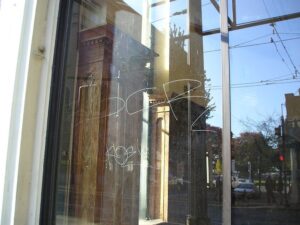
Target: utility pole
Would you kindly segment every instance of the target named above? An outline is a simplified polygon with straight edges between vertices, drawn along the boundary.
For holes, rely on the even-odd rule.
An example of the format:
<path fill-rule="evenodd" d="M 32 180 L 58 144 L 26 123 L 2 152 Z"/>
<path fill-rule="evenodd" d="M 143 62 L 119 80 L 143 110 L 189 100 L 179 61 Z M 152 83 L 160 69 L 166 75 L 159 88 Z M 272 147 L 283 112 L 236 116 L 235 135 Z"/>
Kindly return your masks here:
<path fill-rule="evenodd" d="M 250 183 L 251 181 L 252 183 L 252 179 L 251 168 L 252 170 L 251 166 L 251 163 L 252 162 L 248 161 L 248 170 L 249 178 L 248 178 Z"/>
<path fill-rule="evenodd" d="M 284 195 L 285 205 L 288 206 L 287 191 L 287 177 L 285 161 L 286 159 L 286 145 L 285 130 L 285 126 L 283 113 L 282 111 L 281 122 L 281 128 L 282 146 L 282 152 L 284 159 L 283 161 L 282 159 L 282 169 L 284 177 Z M 282 108 L 282 105 L 281 106 Z"/>

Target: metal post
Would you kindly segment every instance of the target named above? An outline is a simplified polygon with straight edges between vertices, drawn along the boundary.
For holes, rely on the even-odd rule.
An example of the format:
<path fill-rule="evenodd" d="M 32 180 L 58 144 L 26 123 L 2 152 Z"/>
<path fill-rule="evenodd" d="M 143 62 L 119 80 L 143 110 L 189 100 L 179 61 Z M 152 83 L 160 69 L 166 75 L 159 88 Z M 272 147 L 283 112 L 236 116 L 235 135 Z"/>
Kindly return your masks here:
<path fill-rule="evenodd" d="M 233 20 L 233 26 L 236 26 L 237 22 L 236 13 L 236 0 L 232 0 L 232 6 Z"/>
<path fill-rule="evenodd" d="M 188 105 L 188 122 L 187 120 L 188 126 L 188 147 L 188 216 L 189 218 L 192 214 L 191 209 L 191 200 L 192 190 L 191 188 L 192 184 L 191 159 L 191 110 L 190 93 L 190 85 L 189 81 L 187 85 L 188 91 L 188 97 L 187 101 Z"/>
<path fill-rule="evenodd" d="M 231 126 L 230 91 L 230 81 L 229 58 L 229 43 L 228 20 L 228 0 L 221 0 L 220 5 L 221 27 L 220 25 L 221 37 L 221 51 L 222 73 L 222 109 L 223 117 L 222 148 L 223 174 L 223 214 L 222 216 L 224 225 L 231 225 Z"/>
<path fill-rule="evenodd" d="M 192 134 L 191 132 L 192 128 L 191 121 L 193 121 L 195 113 L 204 110 L 201 104 L 197 106 L 188 98 L 188 105 L 189 109 L 187 121 L 188 129 L 188 139 L 187 146 L 190 151 L 190 162 L 187 163 L 191 166 L 189 178 L 190 189 L 187 191 L 191 194 L 188 200 L 189 209 L 186 224 L 191 225 L 206 225 L 210 224 L 207 212 L 208 211 L 206 179 L 205 137 L 204 133 Z M 186 78 L 198 80 L 202 82 L 204 70 L 203 53 L 203 39 L 200 33 L 202 32 L 202 20 L 201 1 L 197 0 L 188 0 L 188 12 L 188 30 L 187 34 L 189 39 L 188 44 L 188 49 L 187 60 L 192 73 Z M 204 127 L 205 118 L 204 117 L 198 125 L 198 127 Z M 189 93 L 190 98 L 197 94 Z M 188 84 L 190 91 L 192 84 Z"/>
<path fill-rule="evenodd" d="M 248 177 L 250 183 L 252 180 L 252 176 L 251 171 L 252 167 L 251 169 L 251 163 L 252 162 L 248 161 L 248 167 L 249 179 Z"/>
<path fill-rule="evenodd" d="M 286 152 L 285 135 L 285 129 L 284 120 L 283 111 L 282 114 L 281 119 L 282 139 L 282 153 L 284 157 L 284 159 L 282 163 L 282 169 L 284 177 L 284 197 L 285 205 L 288 206 L 287 191 L 287 178 L 285 162 L 286 160 Z"/>

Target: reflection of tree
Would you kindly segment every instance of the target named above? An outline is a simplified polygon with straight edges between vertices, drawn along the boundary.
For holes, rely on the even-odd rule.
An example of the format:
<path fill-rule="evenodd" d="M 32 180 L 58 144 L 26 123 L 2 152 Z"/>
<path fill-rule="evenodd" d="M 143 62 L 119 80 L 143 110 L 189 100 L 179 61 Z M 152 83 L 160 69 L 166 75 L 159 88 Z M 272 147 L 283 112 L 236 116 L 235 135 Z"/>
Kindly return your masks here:
<path fill-rule="evenodd" d="M 260 178 L 263 173 L 271 172 L 280 168 L 281 165 L 276 158 L 278 150 L 279 143 L 274 131 L 274 127 L 278 126 L 279 120 L 276 120 L 274 117 L 270 116 L 265 119 L 261 121 L 256 121 L 249 119 L 241 123 L 246 127 L 246 131 L 242 133 L 237 137 L 233 139 L 234 153 L 234 157 L 236 161 L 236 169 L 240 172 L 241 176 L 248 176 L 248 162 L 252 163 L 251 164 L 251 172 L 254 176 L 254 178 Z"/>
<path fill-rule="evenodd" d="M 236 169 L 240 172 L 241 176 L 246 177 L 248 174 L 248 162 L 251 162 L 251 171 L 253 175 L 258 175 L 259 177 L 258 171 L 261 173 L 267 172 L 271 170 L 273 166 L 271 159 L 274 153 L 274 149 L 268 145 L 266 137 L 262 133 L 250 132 L 244 132 L 238 137 L 233 140 L 234 148 L 234 155 L 236 162 Z"/>
<path fill-rule="evenodd" d="M 184 78 L 189 77 L 185 75 L 189 74 L 192 75 L 193 79 L 199 80 L 202 84 L 202 87 L 198 87 L 196 91 L 200 91 L 203 98 L 201 98 L 201 105 L 204 106 L 207 111 L 203 117 L 206 119 L 210 118 L 210 113 L 215 109 L 215 105 L 212 101 L 213 99 L 210 93 L 210 80 L 207 76 L 205 70 L 201 73 L 199 77 L 195 77 L 193 73 L 195 73 L 191 67 L 186 64 L 186 69 L 183 69 L 184 66 L 180 65 L 180 69 L 176 67 L 180 60 L 187 60 L 187 52 L 186 45 L 185 41 L 187 40 L 185 37 L 184 30 L 174 24 L 170 28 L 170 48 L 171 52 L 170 57 L 170 62 L 174 64 L 170 69 L 177 71 L 174 73 L 178 73 L 181 69 L 184 74 L 179 75 L 184 75 Z M 187 85 L 183 91 L 187 92 Z M 182 79 L 183 77 L 179 77 Z"/>
<path fill-rule="evenodd" d="M 206 136 L 205 132 L 198 132 L 206 129 L 206 118 L 209 113 L 208 102 L 205 83 L 207 81 L 203 66 L 203 55 L 200 54 L 203 52 L 202 39 L 198 34 L 189 34 L 188 37 L 190 52 L 185 48 L 184 37 L 184 32 L 175 25 L 170 29 L 169 81 L 182 81 L 178 85 L 174 85 L 169 90 L 171 96 L 174 97 L 181 93 L 185 93 L 185 97 L 179 98 L 172 103 L 172 108 L 178 118 L 170 117 L 170 166 L 169 173 L 171 173 L 179 175 L 177 169 L 179 165 L 184 165 L 184 170 L 183 177 L 186 181 L 183 188 L 187 193 L 182 192 L 182 199 L 187 199 L 185 204 L 182 201 L 181 205 L 186 204 L 187 212 L 181 211 L 187 217 L 188 224 L 209 224 L 208 217 L 207 197 L 206 176 Z M 169 213 L 170 211 L 169 220 L 179 216 L 171 213 L 177 211 L 179 194 L 170 192 L 169 201 Z M 197 42 L 195 37 L 197 35 Z M 185 222 L 181 220 L 180 223 Z"/>
<path fill-rule="evenodd" d="M 211 79 L 206 77 L 206 70 L 204 73 L 204 79 L 205 91 L 204 95 L 205 93 L 205 102 L 206 108 L 210 108 L 209 109 L 206 114 L 206 119 L 211 118 L 211 115 L 210 115 L 212 111 L 214 111 L 216 107 L 214 102 L 213 101 L 212 102 L 213 98 L 210 93 L 211 89 L 209 88 Z"/>
<path fill-rule="evenodd" d="M 261 132 L 269 146 L 271 146 L 275 149 L 278 145 L 278 140 L 274 132 L 274 130 L 280 123 L 279 116 L 278 119 L 273 118 L 276 116 L 269 116 L 264 119 L 265 120 L 257 121 L 248 118 L 244 121 L 241 121 L 241 122 L 245 127 L 247 131 L 256 132 Z"/>
<path fill-rule="evenodd" d="M 181 27 L 177 28 L 176 24 L 173 24 L 173 26 L 170 26 L 170 40 L 173 42 L 171 43 L 177 45 L 181 48 L 184 49 L 185 45 L 184 30 L 181 30 Z"/>

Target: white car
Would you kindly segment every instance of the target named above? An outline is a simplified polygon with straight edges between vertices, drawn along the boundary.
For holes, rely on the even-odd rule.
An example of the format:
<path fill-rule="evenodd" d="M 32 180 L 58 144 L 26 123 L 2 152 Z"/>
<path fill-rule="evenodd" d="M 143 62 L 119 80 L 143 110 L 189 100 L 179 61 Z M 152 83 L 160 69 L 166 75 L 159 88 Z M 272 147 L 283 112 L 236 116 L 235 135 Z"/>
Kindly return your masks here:
<path fill-rule="evenodd" d="M 258 198 L 259 196 L 259 192 L 254 184 L 255 183 L 241 183 L 235 188 L 234 189 L 234 194 L 237 199 L 243 199 Z"/>

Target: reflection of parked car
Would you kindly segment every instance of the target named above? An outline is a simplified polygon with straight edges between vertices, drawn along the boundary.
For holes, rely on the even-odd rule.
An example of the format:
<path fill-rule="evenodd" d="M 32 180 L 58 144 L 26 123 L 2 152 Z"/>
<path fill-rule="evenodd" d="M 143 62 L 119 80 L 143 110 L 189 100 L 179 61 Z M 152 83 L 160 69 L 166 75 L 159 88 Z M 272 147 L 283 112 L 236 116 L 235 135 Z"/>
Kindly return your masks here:
<path fill-rule="evenodd" d="M 248 179 L 244 178 L 238 178 L 238 182 L 241 183 L 250 183 L 252 182 Z"/>
<path fill-rule="evenodd" d="M 240 178 L 237 180 L 241 183 L 245 183 L 246 181 L 246 179 L 244 178 Z"/>
<path fill-rule="evenodd" d="M 241 183 L 235 188 L 234 189 L 234 194 L 237 200 L 238 199 L 245 199 L 258 198 L 259 196 L 259 192 L 256 187 L 253 183 Z"/>

